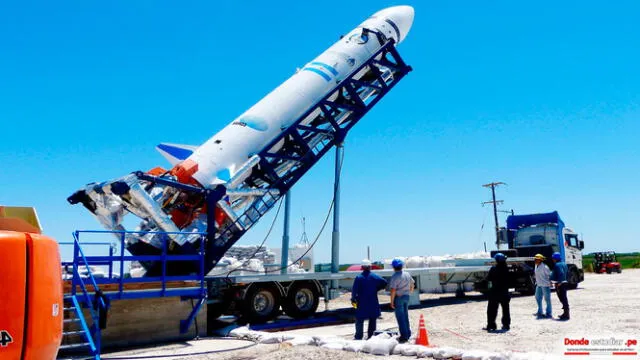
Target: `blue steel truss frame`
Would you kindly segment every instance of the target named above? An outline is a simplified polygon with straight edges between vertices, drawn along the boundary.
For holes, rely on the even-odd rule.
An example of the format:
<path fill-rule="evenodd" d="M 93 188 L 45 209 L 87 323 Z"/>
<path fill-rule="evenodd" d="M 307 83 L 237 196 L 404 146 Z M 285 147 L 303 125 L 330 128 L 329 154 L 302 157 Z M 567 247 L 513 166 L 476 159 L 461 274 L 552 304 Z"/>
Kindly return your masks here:
<path fill-rule="evenodd" d="M 290 126 L 258 153 L 260 161 L 257 167 L 245 182 L 249 186 L 266 190 L 266 195 L 259 199 L 232 223 L 222 229 L 213 244 L 209 244 L 207 251 L 208 259 L 217 262 L 235 242 L 259 220 L 308 170 L 334 146 L 342 143 L 350 129 L 407 74 L 412 70 L 401 58 L 395 47 L 394 41 L 390 39 L 374 54 L 365 62 L 339 83 L 318 102 L 312 106 Z M 369 89 L 370 96 L 366 99 L 362 99 L 360 94 Z M 356 74 L 361 74 L 363 70 L 367 70 L 367 77 L 355 78 Z M 320 114 L 309 123 L 309 118 L 313 114 Z"/>
<path fill-rule="evenodd" d="M 205 273 L 209 272 L 224 255 L 231 246 L 236 242 L 275 205 L 280 198 L 321 158 L 335 145 L 342 143 L 350 129 L 374 106 L 407 74 L 412 70 L 402 59 L 396 49 L 393 39 L 388 39 L 383 46 L 366 61 L 340 82 L 319 101 L 313 105 L 290 126 L 274 139 L 258 153 L 260 160 L 250 177 L 245 180 L 245 185 L 250 188 L 264 190 L 265 194 L 254 201 L 252 205 L 234 220 L 217 230 L 213 208 L 226 195 L 226 188 L 220 184 L 213 190 L 180 183 L 172 179 L 154 176 L 139 171 L 134 174 L 141 180 L 174 187 L 183 191 L 204 195 L 207 208 L 207 232 L 205 246 L 198 246 L 201 252 L 204 247 L 205 265 Z M 365 100 L 360 96 L 367 91 L 369 95 Z M 364 71 L 365 75 L 357 79 L 355 77 Z M 314 119 L 310 119 L 314 114 L 318 114 Z"/>

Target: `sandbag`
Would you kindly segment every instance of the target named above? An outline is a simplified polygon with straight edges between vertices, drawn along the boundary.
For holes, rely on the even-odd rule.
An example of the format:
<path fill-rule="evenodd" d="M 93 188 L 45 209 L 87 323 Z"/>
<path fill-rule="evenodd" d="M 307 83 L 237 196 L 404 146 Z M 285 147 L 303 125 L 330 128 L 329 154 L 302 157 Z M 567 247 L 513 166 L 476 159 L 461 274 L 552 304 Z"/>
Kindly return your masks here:
<path fill-rule="evenodd" d="M 405 344 L 400 344 L 396 346 L 393 350 L 392 354 L 397 355 L 412 356 L 416 356 L 419 350 L 420 351 L 424 347 L 420 345 L 408 344 L 409 343 Z"/>
<path fill-rule="evenodd" d="M 421 346 L 421 347 L 416 354 L 418 358 L 429 358 L 433 357 L 434 351 L 437 349 L 433 348 L 432 348 Z"/>
<path fill-rule="evenodd" d="M 335 350 L 343 350 L 344 344 L 345 343 L 337 342 L 329 342 L 331 343 L 326 343 L 323 345 L 321 345 L 321 348 L 323 348 Z"/>
<path fill-rule="evenodd" d="M 344 345 L 343 350 L 351 352 L 357 352 L 355 353 L 362 352 L 362 351 L 365 344 L 365 341 L 361 340 L 353 340 L 349 341 L 346 341 L 348 342 Z"/>
<path fill-rule="evenodd" d="M 329 343 L 341 344 L 343 346 L 345 345 L 346 341 L 345 339 L 339 337 L 333 336 L 314 336 L 313 338 L 317 346 L 322 346 Z"/>
<path fill-rule="evenodd" d="M 301 335 L 297 335 L 283 341 L 283 343 L 285 343 L 289 344 L 293 346 L 308 345 L 315 345 L 315 341 L 312 336 Z"/>
<path fill-rule="evenodd" d="M 446 347 L 441 347 L 443 348 L 438 348 L 433 354 L 433 358 L 438 359 L 443 359 L 460 358 L 463 354 L 462 350 Z"/>
<path fill-rule="evenodd" d="M 246 326 L 242 326 L 244 327 L 239 327 L 229 332 L 229 336 L 241 339 L 246 340 L 257 342 L 259 341 L 261 337 L 261 336 L 265 333 L 252 330 L 251 330 Z"/>
<path fill-rule="evenodd" d="M 376 355 L 389 355 L 398 344 L 397 339 L 391 338 L 387 333 L 383 333 L 367 340 L 363 348 L 363 352 L 365 352 Z"/>

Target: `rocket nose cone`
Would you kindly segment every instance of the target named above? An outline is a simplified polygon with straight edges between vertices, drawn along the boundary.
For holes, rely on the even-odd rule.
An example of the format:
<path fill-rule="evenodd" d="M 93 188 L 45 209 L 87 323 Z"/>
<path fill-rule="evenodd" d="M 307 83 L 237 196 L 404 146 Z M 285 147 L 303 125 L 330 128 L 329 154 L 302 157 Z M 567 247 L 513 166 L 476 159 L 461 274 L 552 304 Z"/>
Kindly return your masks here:
<path fill-rule="evenodd" d="M 402 42 L 408 33 L 412 26 L 414 18 L 414 9 L 410 6 L 405 5 L 401 6 L 396 6 L 384 9 L 374 14 L 374 16 L 385 19 L 390 22 L 399 33 L 399 38 L 398 43 Z"/>

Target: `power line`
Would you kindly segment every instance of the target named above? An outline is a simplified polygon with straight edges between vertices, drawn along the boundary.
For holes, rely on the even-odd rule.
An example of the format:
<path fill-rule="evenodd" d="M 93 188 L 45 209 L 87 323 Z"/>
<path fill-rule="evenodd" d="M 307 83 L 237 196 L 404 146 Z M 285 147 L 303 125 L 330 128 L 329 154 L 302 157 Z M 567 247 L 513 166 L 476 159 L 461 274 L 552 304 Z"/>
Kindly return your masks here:
<path fill-rule="evenodd" d="M 492 201 L 481 202 L 483 206 L 487 204 L 493 204 L 493 208 L 495 224 L 496 247 L 499 251 L 500 247 L 499 224 L 497 214 L 498 210 L 497 209 L 497 203 L 503 204 L 503 200 L 496 200 L 495 187 L 502 185 L 508 185 L 503 182 L 492 182 L 492 183 L 481 185 L 484 187 L 491 188 L 492 194 Z"/>

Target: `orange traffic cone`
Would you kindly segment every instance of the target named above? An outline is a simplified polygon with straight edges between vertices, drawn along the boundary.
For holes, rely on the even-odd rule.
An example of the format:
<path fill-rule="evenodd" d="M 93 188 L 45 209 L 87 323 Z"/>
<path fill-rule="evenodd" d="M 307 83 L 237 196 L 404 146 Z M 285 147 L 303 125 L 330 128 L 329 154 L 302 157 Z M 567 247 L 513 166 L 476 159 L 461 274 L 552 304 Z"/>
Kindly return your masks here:
<path fill-rule="evenodd" d="M 415 343 L 418 345 L 429 346 L 429 342 L 428 335 L 424 320 L 423 314 L 421 314 L 419 322 L 419 325 L 418 336 Z"/>

